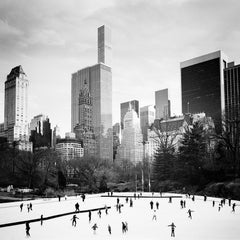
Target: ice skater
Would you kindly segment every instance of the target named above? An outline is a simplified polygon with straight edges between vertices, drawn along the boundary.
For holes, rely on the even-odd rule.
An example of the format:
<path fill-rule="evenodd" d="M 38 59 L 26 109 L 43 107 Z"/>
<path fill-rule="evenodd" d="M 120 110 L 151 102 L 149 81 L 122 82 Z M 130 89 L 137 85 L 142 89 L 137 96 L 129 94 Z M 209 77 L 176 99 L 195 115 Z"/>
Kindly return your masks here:
<path fill-rule="evenodd" d="M 193 195 L 192 197 L 192 201 L 195 201 L 195 196 Z"/>
<path fill-rule="evenodd" d="M 26 222 L 26 237 L 30 237 L 30 235 L 29 230 L 30 232 L 30 226 L 29 222 Z"/>
<path fill-rule="evenodd" d="M 229 206 L 231 206 L 231 198 L 228 199 Z"/>
<path fill-rule="evenodd" d="M 152 211 L 153 208 L 153 201 L 150 201 L 150 207 Z"/>
<path fill-rule="evenodd" d="M 127 196 L 125 200 L 126 202 L 127 204 L 128 202 L 128 198 Z"/>
<path fill-rule="evenodd" d="M 172 197 L 169 197 L 169 203 L 172 203 Z"/>
<path fill-rule="evenodd" d="M 213 208 L 215 205 L 215 201 L 213 199 L 212 204 Z"/>
<path fill-rule="evenodd" d="M 80 211 L 79 207 L 79 203 L 77 202 L 75 205 L 75 212 L 79 212 Z"/>
<path fill-rule="evenodd" d="M 72 226 L 76 227 L 76 219 L 78 219 L 78 218 L 74 213 L 72 220 L 71 218 L 72 224 Z"/>
<path fill-rule="evenodd" d="M 171 237 L 175 237 L 175 229 L 176 227 L 174 223 L 171 224 L 167 226 L 171 227 Z"/>
<path fill-rule="evenodd" d="M 100 208 L 98 212 L 99 218 L 101 218 L 101 212 Z"/>
<path fill-rule="evenodd" d="M 157 220 L 156 211 L 155 209 L 154 212 L 152 220 L 156 220 L 155 221 Z"/>
<path fill-rule="evenodd" d="M 40 219 L 41 227 L 43 224 L 43 215 L 41 215 Z"/>
<path fill-rule="evenodd" d="M 156 208 L 159 209 L 159 202 L 157 200 L 156 204 Z"/>
<path fill-rule="evenodd" d="M 94 234 L 96 234 L 96 230 L 98 227 L 96 223 L 92 226 L 93 231 L 94 229 Z"/>
<path fill-rule="evenodd" d="M 31 204 L 30 202 L 29 207 L 32 212 L 32 203 Z"/>
<path fill-rule="evenodd" d="M 122 233 L 126 233 L 126 226 L 124 222 L 122 222 Z"/>
<path fill-rule="evenodd" d="M 188 216 L 191 220 L 192 218 L 192 214 L 191 213 L 195 211 L 189 209 L 187 213 L 188 213 Z"/>
<path fill-rule="evenodd" d="M 108 215 L 108 208 L 106 204 L 105 207 L 105 214 Z"/>
<path fill-rule="evenodd" d="M 27 203 L 27 208 L 29 214 L 30 209 L 30 205 L 28 204 Z"/>
<path fill-rule="evenodd" d="M 21 203 L 20 206 L 20 211 L 22 212 L 23 207 L 23 203 Z"/>
<path fill-rule="evenodd" d="M 90 210 L 88 214 L 89 220 L 90 223 L 91 221 L 91 212 Z"/>
<path fill-rule="evenodd" d="M 84 202 L 86 197 L 85 194 L 82 194 L 81 197 L 83 202 Z"/>
<path fill-rule="evenodd" d="M 130 207 L 133 207 L 133 201 L 134 200 L 130 199 Z"/>
<path fill-rule="evenodd" d="M 112 226 L 108 225 L 108 231 L 111 236 L 111 227 Z"/>
<path fill-rule="evenodd" d="M 236 203 L 233 203 L 232 206 L 232 212 L 235 212 Z"/>
<path fill-rule="evenodd" d="M 207 199 L 207 196 L 205 194 L 204 196 L 204 201 L 208 200 Z"/>

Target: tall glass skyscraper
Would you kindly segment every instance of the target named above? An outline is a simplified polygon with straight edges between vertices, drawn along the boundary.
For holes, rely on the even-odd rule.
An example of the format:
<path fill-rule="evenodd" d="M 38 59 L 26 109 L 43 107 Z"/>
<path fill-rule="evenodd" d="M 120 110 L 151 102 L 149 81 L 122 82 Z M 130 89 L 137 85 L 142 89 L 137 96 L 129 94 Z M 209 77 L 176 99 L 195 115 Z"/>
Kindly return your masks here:
<path fill-rule="evenodd" d="M 155 111 L 156 119 L 167 119 L 169 118 L 171 114 L 170 109 L 170 102 L 168 94 L 168 89 L 161 89 L 163 90 L 155 91 Z"/>
<path fill-rule="evenodd" d="M 82 113 L 88 117 L 84 120 L 87 121 L 91 119 L 92 123 L 93 129 L 93 133 L 96 143 L 96 156 L 99 158 L 112 160 L 113 156 L 112 123 L 112 74 L 111 67 L 104 64 L 107 60 L 107 56 L 100 49 L 105 47 L 105 44 L 101 44 L 105 39 L 104 30 L 103 33 L 97 35 L 102 38 L 98 40 L 99 45 L 98 50 L 98 54 L 102 54 L 98 57 L 99 63 L 90 67 L 87 67 L 78 71 L 72 75 L 71 96 L 71 127 L 73 132 L 75 126 L 83 122 L 83 117 L 79 107 L 79 96 L 81 91 L 87 88 L 92 100 L 91 113 L 87 114 Z M 104 25 L 97 30 L 101 29 L 105 29 Z M 86 112 L 89 108 L 85 108 Z M 92 114 L 91 118 L 89 116 L 89 114 Z M 110 34 L 109 30 L 107 34 Z"/>
<path fill-rule="evenodd" d="M 188 60 L 180 63 L 181 71 L 181 81 L 182 103 L 182 113 L 192 113 L 192 114 L 196 113 L 205 112 L 207 116 L 209 116 L 213 118 L 217 131 L 219 131 L 221 127 L 221 116 L 224 112 L 225 101 L 224 98 L 224 82 L 223 71 L 227 64 L 227 57 L 220 51 L 215 52 L 211 53 L 205 55 Z"/>

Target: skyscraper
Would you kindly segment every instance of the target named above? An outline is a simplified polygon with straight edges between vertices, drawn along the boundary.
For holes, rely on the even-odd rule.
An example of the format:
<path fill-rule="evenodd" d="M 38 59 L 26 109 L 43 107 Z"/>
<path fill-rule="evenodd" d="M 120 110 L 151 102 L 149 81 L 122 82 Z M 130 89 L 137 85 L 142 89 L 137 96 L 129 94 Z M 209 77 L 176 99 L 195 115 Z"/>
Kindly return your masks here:
<path fill-rule="evenodd" d="M 84 120 L 86 124 L 90 126 L 92 123 L 93 132 L 96 142 L 96 152 L 95 156 L 99 158 L 107 159 L 112 160 L 113 155 L 112 153 L 113 149 L 112 134 L 112 74 L 111 67 L 104 64 L 108 62 L 108 56 L 107 52 L 103 51 L 98 51 L 98 55 L 99 63 L 90 67 L 87 67 L 78 71 L 72 75 L 71 94 L 71 126 L 72 130 Z M 91 98 L 92 103 L 90 108 L 86 107 L 81 107 L 79 104 L 79 100 L 80 92 L 87 89 L 89 91 L 89 95 Z M 99 36 L 98 42 L 106 41 L 105 31 L 97 36 Z M 105 46 L 105 42 L 103 45 L 100 44 L 98 45 Z M 102 26 L 104 30 L 106 26 Z M 83 112 L 79 111 L 83 108 Z M 90 125 L 89 121 L 93 121 Z M 85 114 L 86 111 L 91 111 Z"/>
<path fill-rule="evenodd" d="M 239 121 L 240 119 L 240 65 L 234 65 L 234 63 L 228 64 L 228 68 L 224 69 L 224 86 L 225 92 L 224 90 L 225 96 L 225 117 L 227 121 L 232 121 L 236 120 Z"/>
<path fill-rule="evenodd" d="M 17 144 L 18 149 L 24 150 L 31 151 L 32 147 L 31 143 L 29 141 L 29 132 L 27 118 L 28 120 L 28 87 L 29 83 L 26 77 L 27 76 L 20 65 L 11 70 L 7 77 L 5 84 L 5 103 L 4 108 L 5 106 L 4 115 L 4 130 L 9 143 Z"/>
<path fill-rule="evenodd" d="M 152 123 L 153 125 L 155 118 L 155 111 L 154 106 L 150 105 L 139 108 L 141 109 L 140 110 L 140 123 L 143 136 L 143 141 L 147 141 L 148 139 L 148 130 Z"/>
<path fill-rule="evenodd" d="M 170 109 L 170 102 L 168 94 L 168 89 L 162 89 L 164 90 L 155 91 L 155 113 L 156 119 L 167 119 L 169 118 L 171 114 Z"/>
<path fill-rule="evenodd" d="M 111 30 L 107 27 L 104 25 L 98 28 L 98 63 L 102 63 L 108 66 L 111 66 L 112 64 L 112 54 L 111 37 Z"/>
<path fill-rule="evenodd" d="M 31 132 L 30 141 L 34 142 L 33 143 L 33 147 L 34 149 L 39 148 L 50 148 L 52 145 L 52 131 L 50 122 L 48 117 L 42 114 L 39 114 L 32 119 L 30 123 L 30 130 Z"/>
<path fill-rule="evenodd" d="M 227 58 L 221 50 L 201 56 L 180 63 L 181 71 L 181 81 L 182 103 L 182 110 L 183 114 L 188 113 L 196 113 L 205 112 L 207 116 L 209 116 L 213 118 L 217 131 L 219 131 L 221 127 L 221 116 L 224 112 L 225 99 L 224 94 L 224 84 L 223 69 L 226 68 L 227 62 Z"/>
<path fill-rule="evenodd" d="M 129 108 L 127 113 L 125 114 L 124 119 L 124 127 L 122 131 L 122 139 L 121 144 L 118 149 L 118 151 L 117 158 L 120 159 L 125 160 L 129 160 L 133 162 L 135 164 L 143 160 L 143 139 L 140 126 L 140 120 L 135 110 L 131 108 L 131 105 L 129 105 Z"/>
<path fill-rule="evenodd" d="M 137 114 L 138 118 L 139 116 L 139 101 L 135 100 L 131 100 L 133 101 L 129 101 L 127 102 L 121 103 L 120 107 L 121 121 L 121 129 L 125 128 L 124 127 L 124 118 L 126 114 L 127 113 L 129 108 L 129 104 L 130 104 L 132 109 L 134 109 L 134 110 Z"/>

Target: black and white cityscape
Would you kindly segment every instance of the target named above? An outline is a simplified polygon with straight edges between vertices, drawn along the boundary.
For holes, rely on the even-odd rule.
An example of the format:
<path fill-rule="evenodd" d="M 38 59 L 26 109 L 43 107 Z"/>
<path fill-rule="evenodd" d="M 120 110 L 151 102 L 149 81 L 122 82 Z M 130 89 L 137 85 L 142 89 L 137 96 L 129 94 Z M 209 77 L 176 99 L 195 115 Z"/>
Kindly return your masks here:
<path fill-rule="evenodd" d="M 205 1 L 195 0 L 148 1 L 144 0 L 116 1 L 78 0 L 61 1 L 53 0 L 47 1 L 7 0 L 0 3 L 0 198 L 0 235 L 2 240 L 37 239 L 141 239 L 215 239 L 238 240 L 240 235 L 238 224 L 240 220 L 240 90 L 239 3 L 234 0 L 226 1 L 209 0 Z"/>

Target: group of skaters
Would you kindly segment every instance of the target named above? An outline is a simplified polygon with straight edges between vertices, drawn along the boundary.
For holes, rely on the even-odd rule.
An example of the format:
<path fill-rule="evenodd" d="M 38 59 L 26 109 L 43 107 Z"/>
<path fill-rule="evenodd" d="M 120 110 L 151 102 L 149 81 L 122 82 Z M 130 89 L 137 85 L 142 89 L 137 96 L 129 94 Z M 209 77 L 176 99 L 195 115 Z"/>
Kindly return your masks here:
<path fill-rule="evenodd" d="M 32 208 L 32 204 L 31 201 L 28 205 L 27 203 L 27 208 L 28 212 L 32 211 L 33 209 Z M 22 202 L 20 205 L 20 211 L 22 212 L 24 204 Z"/>
<path fill-rule="evenodd" d="M 159 202 L 157 201 L 154 203 L 151 199 L 150 203 L 150 207 L 152 211 L 153 209 L 153 215 L 152 220 L 157 220 L 156 209 L 158 210 L 159 208 Z M 173 221 L 168 227 L 171 227 L 171 237 L 175 237 L 175 230 L 176 226 Z M 118 196 L 117 199 L 116 210 L 120 213 L 121 213 L 121 209 L 124 205 L 120 203 L 120 200 Z M 71 219 L 72 225 L 75 228 L 77 224 L 77 219 L 79 219 L 75 213 Z M 128 230 L 128 223 L 126 222 L 122 222 L 122 233 L 126 233 Z M 26 236 L 29 237 L 30 235 L 30 225 L 28 220 L 26 223 Z M 132 197 L 125 197 L 126 205 L 129 201 L 130 205 L 130 207 L 133 207 L 133 202 Z M 222 199 L 219 204 L 219 211 L 225 205 L 227 200 L 226 199 Z M 235 212 L 236 203 L 231 204 L 231 199 L 228 199 L 228 205 L 232 207 L 232 212 Z M 181 209 L 186 208 L 186 201 L 184 200 L 180 200 L 180 205 Z M 97 223 L 94 223 L 91 228 L 93 229 L 93 233 L 96 234 L 98 227 Z M 194 211 L 190 209 L 189 208 L 187 212 L 188 214 L 188 218 L 192 219 L 192 214 Z M 108 224 L 107 229 L 108 232 L 111 236 L 112 232 L 112 228 L 110 224 Z M 90 209 L 88 213 L 89 223 L 91 222 L 92 215 L 92 211 Z M 80 212 L 79 205 L 79 203 L 75 203 L 75 210 L 76 212 Z M 192 199 L 192 201 L 195 201 L 195 196 L 193 195 L 187 194 L 186 197 Z M 32 208 L 32 203 L 28 203 L 27 206 L 28 212 L 33 209 Z M 133 198 L 136 199 L 143 195 L 134 193 Z M 101 218 L 102 213 L 100 208 L 97 212 L 99 218 Z M 108 208 L 105 204 L 104 208 L 106 216 L 108 213 Z M 207 197 L 205 194 L 203 197 L 203 201 L 207 201 Z M 83 203 L 85 199 L 85 194 L 81 196 Z M 41 222 L 41 226 L 43 222 L 43 215 L 42 214 L 40 220 Z M 21 203 L 20 207 L 21 212 L 23 208 L 23 203 Z M 169 203 L 172 203 L 172 197 L 169 197 Z M 215 206 L 215 200 L 212 201 L 213 207 Z M 111 191 L 111 196 L 113 196 L 113 194 Z M 160 193 L 160 197 L 162 195 L 161 191 Z M 154 194 L 153 192 L 152 195 Z"/>

